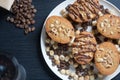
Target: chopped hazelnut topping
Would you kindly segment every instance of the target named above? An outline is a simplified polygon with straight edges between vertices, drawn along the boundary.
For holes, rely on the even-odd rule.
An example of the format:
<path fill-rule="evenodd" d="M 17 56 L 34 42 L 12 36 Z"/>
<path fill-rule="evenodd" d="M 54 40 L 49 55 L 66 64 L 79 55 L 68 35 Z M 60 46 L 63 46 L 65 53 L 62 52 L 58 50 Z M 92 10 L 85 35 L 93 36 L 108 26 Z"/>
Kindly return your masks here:
<path fill-rule="evenodd" d="M 99 25 L 103 28 L 104 27 L 104 23 L 103 22 Z"/>
<path fill-rule="evenodd" d="M 51 28 L 55 26 L 54 24 L 50 24 L 50 26 Z"/>
<path fill-rule="evenodd" d="M 104 51 L 104 48 L 99 48 L 99 51 Z"/>
<path fill-rule="evenodd" d="M 104 19 L 104 22 L 108 22 L 108 19 Z"/>
<path fill-rule="evenodd" d="M 100 16 L 103 16 L 103 13 L 102 12 L 98 12 L 99 17 Z"/>
<path fill-rule="evenodd" d="M 97 58 L 96 61 L 99 62 L 104 62 L 103 58 Z"/>
<path fill-rule="evenodd" d="M 114 34 L 111 30 L 110 34 L 113 35 Z"/>
<path fill-rule="evenodd" d="M 107 26 L 109 29 L 110 25 L 110 24 L 108 24 Z"/>
<path fill-rule="evenodd" d="M 59 24 L 61 23 L 57 20 L 56 19 L 55 24 L 59 25 L 57 24 Z"/>
<path fill-rule="evenodd" d="M 103 29 L 103 32 L 106 32 L 106 29 Z"/>

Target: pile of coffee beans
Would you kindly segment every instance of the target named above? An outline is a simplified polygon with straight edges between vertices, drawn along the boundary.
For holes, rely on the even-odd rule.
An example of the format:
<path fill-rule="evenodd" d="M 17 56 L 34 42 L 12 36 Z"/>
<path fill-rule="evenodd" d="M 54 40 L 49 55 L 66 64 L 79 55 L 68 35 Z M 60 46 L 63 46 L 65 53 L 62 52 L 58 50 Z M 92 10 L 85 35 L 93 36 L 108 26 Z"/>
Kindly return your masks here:
<path fill-rule="evenodd" d="M 35 28 L 33 25 L 35 24 L 35 19 L 34 21 L 35 13 L 38 11 L 36 10 L 34 5 L 32 5 L 32 0 L 15 0 L 15 1 L 11 9 L 11 12 L 14 14 L 10 16 L 7 18 L 7 22 L 8 21 L 15 24 L 17 28 L 19 28 L 23 29 L 25 34 L 29 34 L 27 33 L 32 32 L 36 29 Z"/>

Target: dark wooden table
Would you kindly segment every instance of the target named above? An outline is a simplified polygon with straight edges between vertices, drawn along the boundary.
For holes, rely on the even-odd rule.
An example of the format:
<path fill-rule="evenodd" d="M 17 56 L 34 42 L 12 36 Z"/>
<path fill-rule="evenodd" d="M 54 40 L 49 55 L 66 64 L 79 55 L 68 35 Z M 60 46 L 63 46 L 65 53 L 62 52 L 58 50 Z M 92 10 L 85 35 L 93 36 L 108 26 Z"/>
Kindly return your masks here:
<path fill-rule="evenodd" d="M 6 22 L 6 16 L 7 18 L 8 14 L 0 14 L 0 50 L 3 51 L 7 52 L 12 55 L 13 55 L 18 59 L 19 63 L 23 65 L 25 67 L 27 74 L 27 79 L 25 80 L 59 80 L 59 78 L 53 74 L 51 70 L 48 67 L 43 58 L 40 48 L 40 35 L 41 31 L 44 21 L 47 16 L 55 6 L 56 6 L 64 0 L 33 0 L 33 3 L 37 9 L 37 13 L 35 18 L 36 22 L 35 26 L 36 28 L 36 30 L 32 33 L 29 34 L 25 36 L 23 33 L 23 30 L 15 28 L 15 26 L 13 24 Z M 115 5 L 120 9 L 120 0 L 107 0 L 113 3 Z M 114 80 L 120 80 L 120 76 L 117 76 Z"/>

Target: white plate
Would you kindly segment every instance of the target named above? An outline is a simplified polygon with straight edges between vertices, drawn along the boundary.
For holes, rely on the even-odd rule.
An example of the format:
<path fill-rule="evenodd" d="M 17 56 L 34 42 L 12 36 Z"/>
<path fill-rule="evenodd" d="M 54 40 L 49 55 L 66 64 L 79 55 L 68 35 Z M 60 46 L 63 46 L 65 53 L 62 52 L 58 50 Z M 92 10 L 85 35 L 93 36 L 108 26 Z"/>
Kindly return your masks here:
<path fill-rule="evenodd" d="M 41 47 L 42 53 L 45 60 L 50 69 L 59 77 L 64 80 L 68 80 L 68 76 L 60 74 L 57 67 L 56 66 L 52 66 L 52 63 L 50 59 L 49 58 L 49 57 L 46 52 L 45 47 L 46 49 L 45 42 L 46 34 L 44 25 L 46 24 L 44 23 L 41 34 L 41 40 L 40 38 L 41 42 L 41 45 L 40 43 Z M 55 15 L 61 16 L 60 13 L 61 10 L 64 9 L 66 9 L 64 8 L 75 1 L 76 0 L 67 0 L 63 2 L 53 9 L 51 13 L 49 14 L 47 18 L 50 16 Z M 120 12 L 119 9 L 109 2 L 105 0 L 98 0 L 100 1 L 100 5 L 101 4 L 106 8 L 110 9 L 111 12 L 115 15 L 120 16 Z M 110 75 L 105 77 L 104 80 L 110 80 L 116 76 L 120 71 L 120 65 L 117 70 L 112 74 Z"/>

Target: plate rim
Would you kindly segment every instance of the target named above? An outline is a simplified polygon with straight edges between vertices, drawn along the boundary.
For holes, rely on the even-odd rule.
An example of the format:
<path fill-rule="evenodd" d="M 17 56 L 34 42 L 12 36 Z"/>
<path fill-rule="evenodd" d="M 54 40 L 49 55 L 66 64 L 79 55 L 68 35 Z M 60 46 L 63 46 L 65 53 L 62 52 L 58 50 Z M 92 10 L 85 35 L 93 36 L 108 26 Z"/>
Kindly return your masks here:
<path fill-rule="evenodd" d="M 42 38 L 43 38 L 43 34 L 44 34 L 44 32 L 43 31 L 45 31 L 45 24 L 47 19 L 48 19 L 49 16 L 51 15 L 51 13 L 56 9 L 56 7 L 60 6 L 61 4 L 65 3 L 66 1 L 68 1 L 68 0 L 63 1 L 56 6 L 50 11 L 50 13 L 47 15 L 47 17 L 45 18 L 42 28 L 41 28 L 41 33 L 40 33 L 40 49 L 41 49 L 41 51 L 43 58 L 44 58 L 45 62 L 49 69 L 52 71 L 52 73 L 54 73 L 56 76 L 59 77 L 60 79 L 65 79 L 61 77 L 62 74 L 61 75 L 58 75 L 58 74 L 57 75 L 55 71 L 53 71 L 53 70 L 48 63 L 47 60 L 46 60 L 45 55 L 48 57 L 50 57 L 47 54 L 46 50 L 45 53 L 43 53 L 44 52 L 42 47 L 42 42 L 43 41 Z M 114 8 L 120 13 L 120 11 L 119 8 L 107 0 L 100 0 L 112 6 Z M 115 78 L 119 73 L 115 76 L 113 78 Z M 52 64 L 51 65 L 53 68 L 54 66 L 52 66 Z M 70 2 L 71 0 L 69 0 Z M 52 61 L 49 59 L 50 61 Z M 59 71 L 58 72 L 60 73 Z M 46 54 L 44 55 L 44 54 Z M 75 1 L 75 0 L 74 0 Z M 46 33 L 45 33 L 46 34 Z M 45 49 L 44 49 L 45 50 Z M 51 62 L 52 63 L 52 62 Z M 56 66 L 55 66 L 56 67 Z M 68 80 L 68 79 L 67 80 Z"/>

